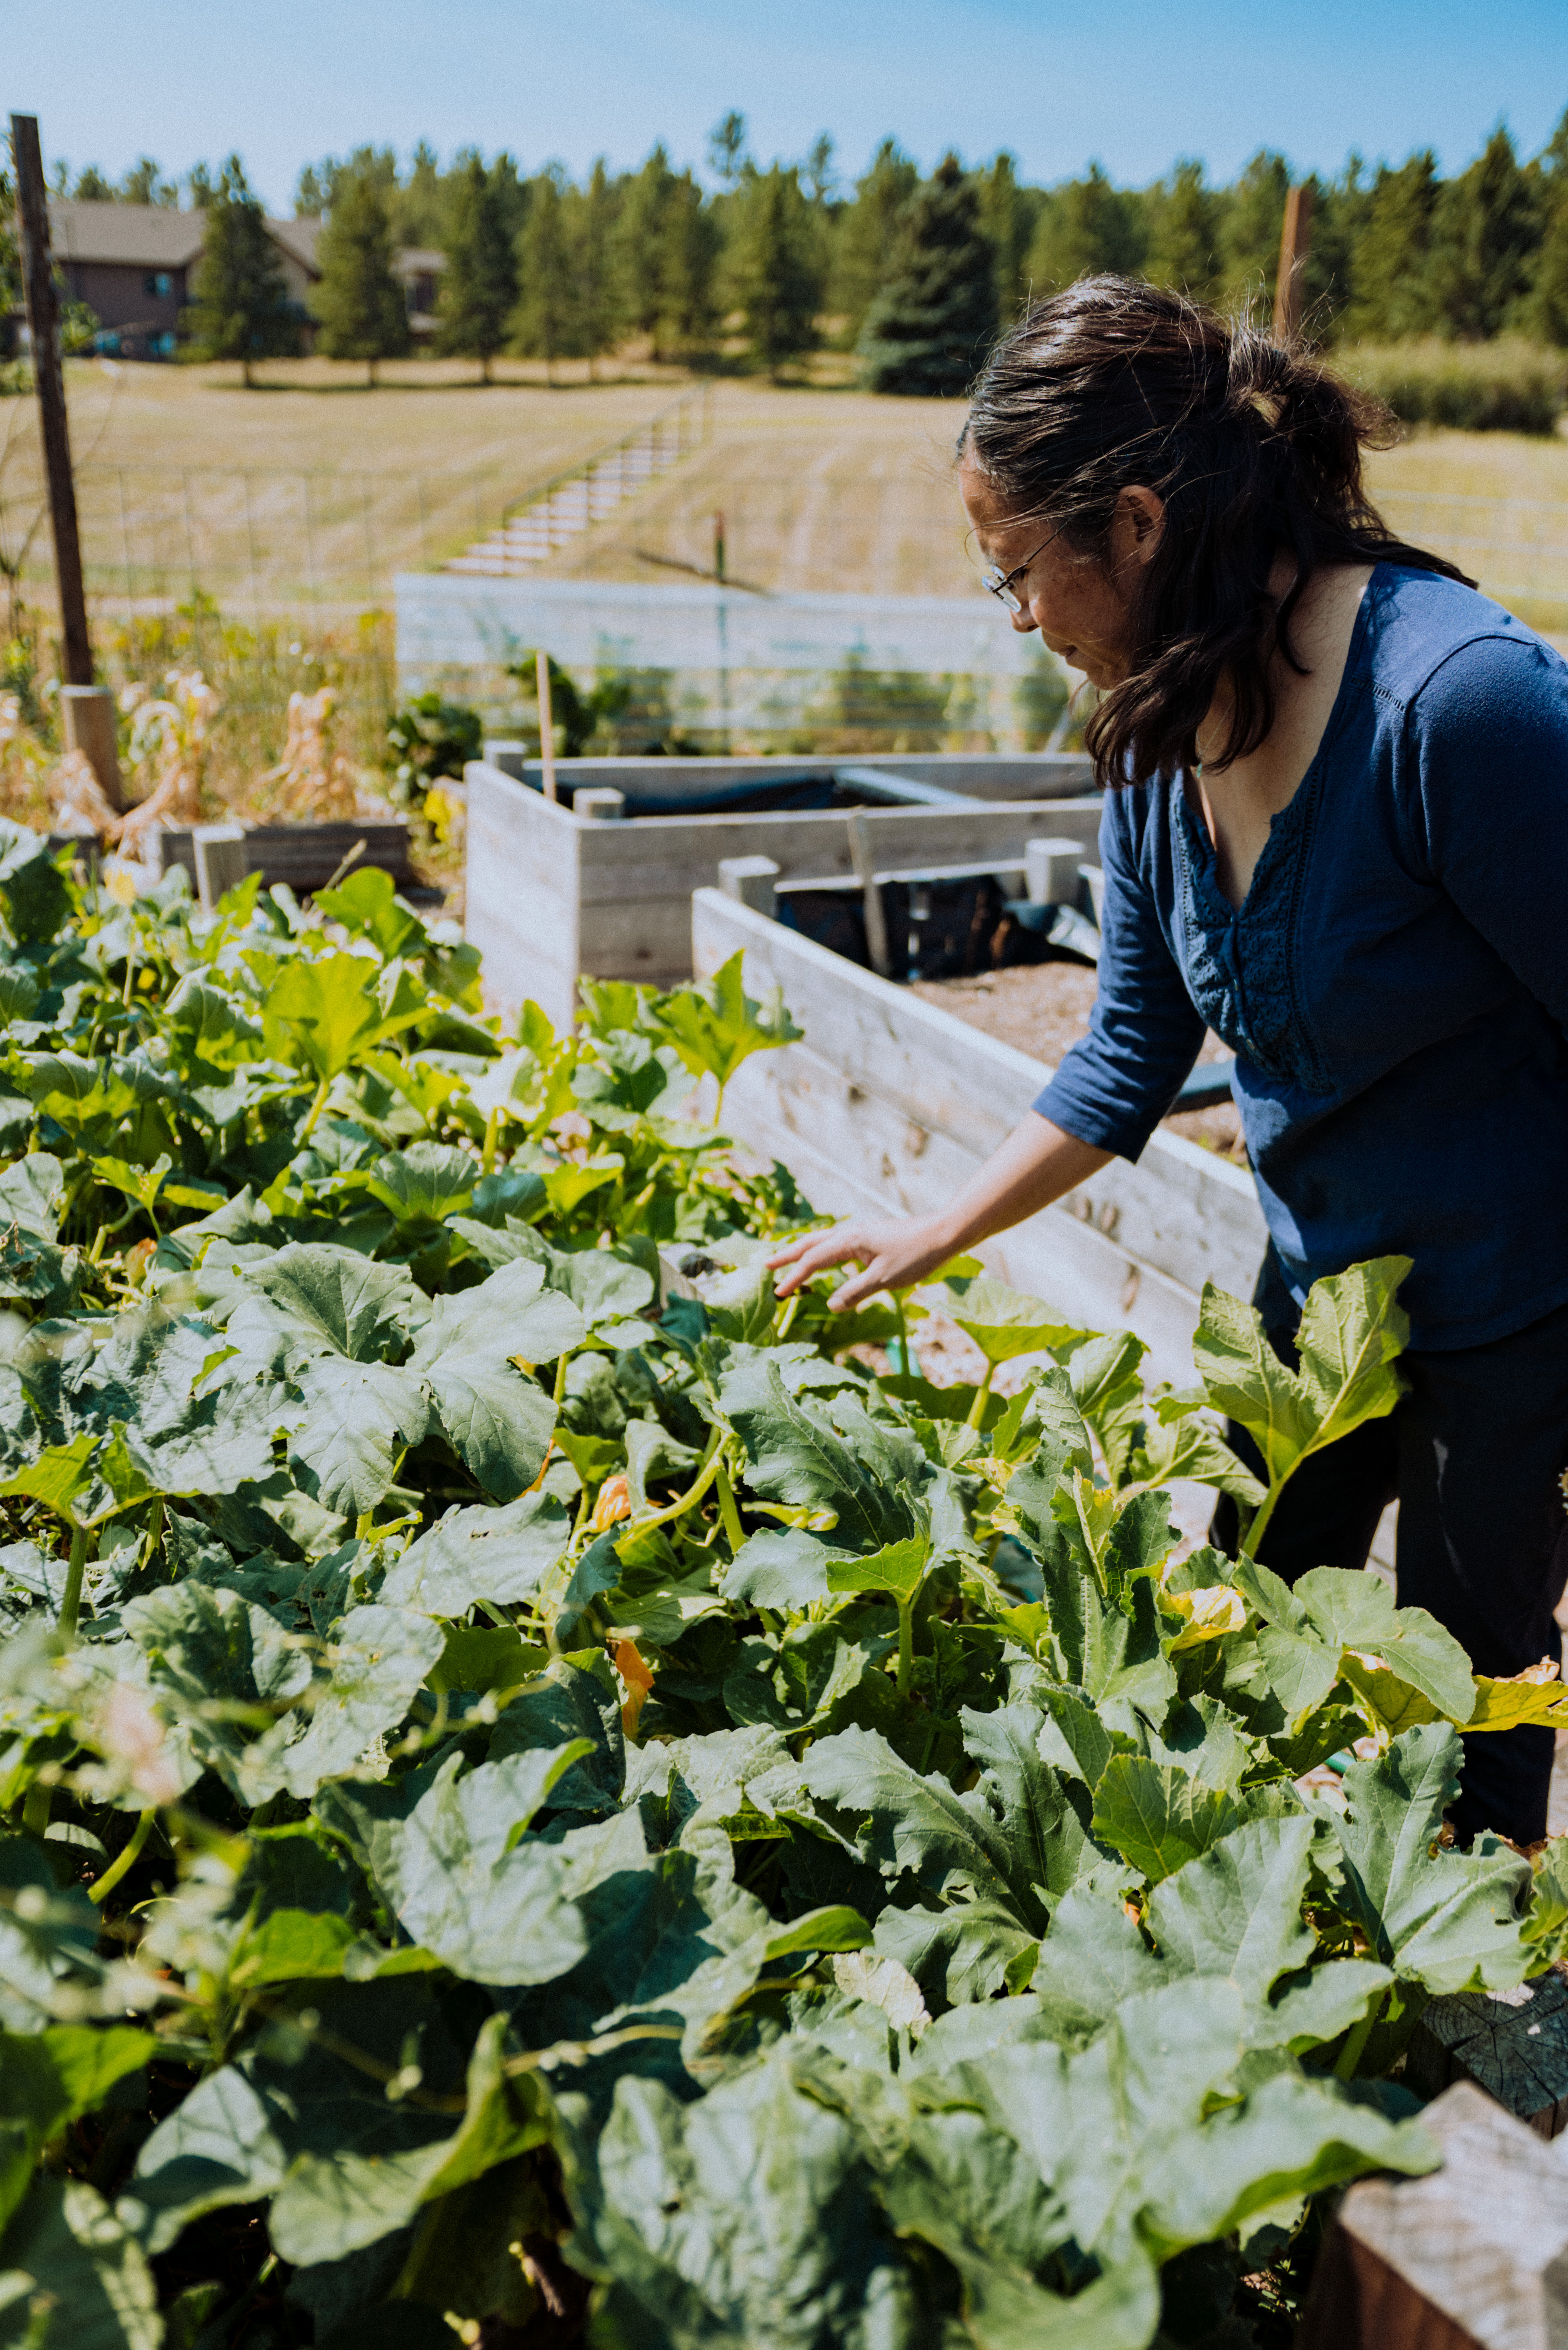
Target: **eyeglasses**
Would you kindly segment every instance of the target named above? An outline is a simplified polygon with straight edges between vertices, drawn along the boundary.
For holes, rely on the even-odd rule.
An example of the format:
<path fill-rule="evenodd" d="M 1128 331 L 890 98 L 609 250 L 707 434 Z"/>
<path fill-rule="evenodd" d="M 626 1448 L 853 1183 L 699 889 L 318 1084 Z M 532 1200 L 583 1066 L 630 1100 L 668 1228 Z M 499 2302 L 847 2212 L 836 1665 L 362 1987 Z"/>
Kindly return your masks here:
<path fill-rule="evenodd" d="M 1021 579 L 1039 555 L 1054 541 L 1059 531 L 1054 531 L 1023 562 L 1004 574 L 997 564 L 982 567 L 980 576 L 985 588 L 997 598 L 1010 613 L 1017 615 L 1023 609 L 1021 600 L 1013 591 L 1012 582 Z"/>

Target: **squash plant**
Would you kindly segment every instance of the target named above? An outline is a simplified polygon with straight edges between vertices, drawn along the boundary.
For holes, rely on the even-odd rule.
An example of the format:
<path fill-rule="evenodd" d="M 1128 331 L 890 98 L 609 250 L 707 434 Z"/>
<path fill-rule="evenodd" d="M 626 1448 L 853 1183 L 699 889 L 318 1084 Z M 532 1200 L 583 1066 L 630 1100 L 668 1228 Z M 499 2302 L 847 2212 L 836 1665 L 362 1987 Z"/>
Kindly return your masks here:
<path fill-rule="evenodd" d="M 569 1036 L 529 1006 L 511 1034 L 484 1013 L 474 956 L 363 872 L 306 911 L 250 882 L 204 918 L 175 880 L 130 907 L 74 883 L 27 835 L 2 833 L 0 1369 L 0 2344 L 27 2350 L 206 2350 L 563 2342 L 753 2349 L 1228 2340 L 1299 2289 L 1324 2196 L 1362 2171 L 1433 2165 L 1414 2098 L 1387 2077 L 1427 1998 L 1469 1986 L 1504 1990 L 1552 1961 L 1568 1934 L 1568 1860 L 1441 1841 L 1466 1731 L 1558 1716 L 1552 1679 L 1483 1680 L 1442 1628 L 1368 1578 L 1320 1569 L 1289 1590 L 1250 1557 L 1179 1552 L 1165 1484 L 1179 1474 L 1265 1508 L 1295 1461 L 1395 1396 L 1397 1267 L 1320 1284 L 1288 1396 L 1239 1302 L 1206 1297 L 1196 1398 L 1146 1395 L 1137 1338 L 1091 1333 L 960 1266 L 939 1295 L 982 1348 L 980 1387 L 939 1390 L 909 1367 L 909 1306 L 840 1323 L 826 1277 L 781 1312 L 763 1260 L 810 1212 L 784 1170 L 746 1170 L 698 1109 L 698 1085 L 794 1034 L 730 968 L 704 989 L 593 988 Z M 1274 1424 L 1265 1490 L 1228 1451 L 1214 1412 Z M 1335 1794 L 1307 1774 L 1355 1749 Z M 898 1333 L 897 1371 L 867 1345 Z"/>

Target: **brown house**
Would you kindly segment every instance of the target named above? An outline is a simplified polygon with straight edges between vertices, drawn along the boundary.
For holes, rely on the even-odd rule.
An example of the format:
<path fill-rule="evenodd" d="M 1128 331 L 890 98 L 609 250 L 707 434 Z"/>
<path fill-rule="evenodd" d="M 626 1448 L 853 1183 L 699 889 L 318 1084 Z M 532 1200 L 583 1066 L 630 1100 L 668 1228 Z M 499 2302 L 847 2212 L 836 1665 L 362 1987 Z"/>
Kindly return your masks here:
<path fill-rule="evenodd" d="M 95 347 L 106 354 L 131 359 L 170 358 L 175 353 L 181 311 L 192 300 L 205 225 L 204 211 L 56 199 L 49 203 L 51 246 L 68 298 L 87 305 L 99 323 Z M 299 310 L 303 340 L 308 348 L 312 331 L 306 307 L 309 291 L 319 276 L 315 257 L 322 224 L 317 218 L 267 219 L 266 227 L 275 245 L 290 301 Z M 395 265 L 404 284 L 414 340 L 419 345 L 433 333 L 436 288 L 445 258 L 440 252 L 410 249 L 396 255 Z"/>

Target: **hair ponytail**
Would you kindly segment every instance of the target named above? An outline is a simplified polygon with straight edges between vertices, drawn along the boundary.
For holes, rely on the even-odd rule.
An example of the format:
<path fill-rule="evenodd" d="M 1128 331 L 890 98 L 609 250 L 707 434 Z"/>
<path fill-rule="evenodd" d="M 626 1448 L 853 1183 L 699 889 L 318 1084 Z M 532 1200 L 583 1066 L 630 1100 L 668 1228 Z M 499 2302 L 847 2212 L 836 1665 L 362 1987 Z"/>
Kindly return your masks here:
<path fill-rule="evenodd" d="M 1106 545 L 1121 491 L 1137 485 L 1157 491 L 1166 508 L 1159 546 L 1145 571 L 1134 616 L 1130 673 L 1104 695 L 1085 731 L 1101 782 L 1137 782 L 1195 762 L 1195 736 L 1222 682 L 1230 686 L 1231 724 L 1214 766 L 1254 751 L 1274 723 L 1271 662 L 1276 649 L 1300 671 L 1289 628 L 1306 578 L 1324 565 L 1394 562 L 1473 584 L 1449 562 L 1394 537 L 1366 498 L 1361 451 L 1392 443 L 1397 429 L 1386 410 L 1316 362 L 1180 296 L 1132 280 L 1103 276 L 1084 281 L 1031 311 L 993 349 L 979 381 L 959 447 L 1024 517 L 1044 521 L 1076 552 L 1096 556 Z M 1269 583 L 1282 552 L 1294 559 L 1295 583 L 1277 604 Z"/>

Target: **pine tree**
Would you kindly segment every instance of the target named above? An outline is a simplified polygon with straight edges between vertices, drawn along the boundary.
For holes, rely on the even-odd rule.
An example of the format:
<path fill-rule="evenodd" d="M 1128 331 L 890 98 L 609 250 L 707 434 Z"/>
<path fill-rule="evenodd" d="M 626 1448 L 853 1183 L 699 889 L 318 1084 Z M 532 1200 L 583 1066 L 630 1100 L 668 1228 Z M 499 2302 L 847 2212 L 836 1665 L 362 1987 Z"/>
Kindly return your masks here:
<path fill-rule="evenodd" d="M 828 296 L 830 307 L 843 321 L 841 338 L 847 348 L 856 344 L 867 315 L 888 271 L 901 218 L 919 185 L 919 169 L 890 137 L 882 141 L 867 173 L 856 183 L 855 200 L 844 211 L 836 227 Z"/>
<path fill-rule="evenodd" d="M 577 282 L 567 236 L 559 181 L 549 172 L 535 182 L 521 242 L 520 294 L 512 320 L 513 348 L 524 356 L 542 356 L 546 362 L 546 381 L 554 382 L 554 363 L 558 357 L 571 354 L 577 348 Z"/>
<path fill-rule="evenodd" d="M 1262 149 L 1247 163 L 1240 178 L 1220 197 L 1219 210 L 1219 242 L 1221 298 L 1229 310 L 1247 309 L 1265 324 L 1272 314 L 1290 173 L 1282 155 Z"/>
<path fill-rule="evenodd" d="M 393 224 L 400 243 L 410 247 L 445 250 L 448 232 L 448 202 L 453 191 L 452 182 L 443 179 L 436 153 L 426 140 L 420 140 L 414 148 L 408 179 L 400 189 Z M 452 179 L 460 184 L 466 172 L 453 172 Z"/>
<path fill-rule="evenodd" d="M 1106 274 L 1130 275 L 1140 267 L 1145 245 L 1139 198 L 1113 187 L 1098 162 L 1094 162 L 1085 179 L 1068 182 L 1050 193 L 1044 201 L 1024 265 L 1026 288 L 1032 299 L 1044 298 L 1084 277 Z"/>
<path fill-rule="evenodd" d="M 452 195 L 445 246 L 446 263 L 440 286 L 438 347 L 444 354 L 481 359 L 483 382 L 491 383 L 493 359 L 504 346 L 518 293 L 518 272 L 514 249 L 499 194 L 477 153 L 469 158 Z"/>
<path fill-rule="evenodd" d="M 1152 193 L 1149 248 L 1145 265 L 1149 280 L 1199 299 L 1210 299 L 1216 291 L 1218 223 L 1215 196 L 1205 185 L 1202 163 L 1188 159 L 1178 163 L 1168 182 Z"/>
<path fill-rule="evenodd" d="M 1568 347 L 1568 114 L 1566 110 L 1539 162 L 1540 204 L 1543 231 L 1533 270 L 1526 319 L 1529 329 L 1542 340 L 1560 348 Z"/>
<path fill-rule="evenodd" d="M 1500 332 L 1525 296 L 1539 232 L 1528 185 L 1506 130 L 1494 131 L 1478 161 L 1441 189 L 1433 219 L 1429 274 L 1435 320 L 1439 331 L 1466 340 L 1484 339 Z"/>
<path fill-rule="evenodd" d="M 175 208 L 178 203 L 178 186 L 162 175 L 161 167 L 151 157 L 142 155 L 126 173 L 117 192 L 124 203 L 164 208 Z"/>
<path fill-rule="evenodd" d="M 867 313 L 858 346 L 864 363 L 864 381 L 874 390 L 935 396 L 961 396 L 976 373 L 997 326 L 993 251 L 981 226 L 978 190 L 950 151 L 912 201 L 905 219 L 891 274 Z"/>
<path fill-rule="evenodd" d="M 202 250 L 193 286 L 193 305 L 188 322 L 192 349 L 206 360 L 240 360 L 244 386 L 251 387 L 253 362 L 261 359 L 293 355 L 299 348 L 299 327 L 289 302 L 276 249 L 268 233 L 262 206 L 248 187 L 239 158 L 234 154 L 224 165 L 206 214 Z"/>
<path fill-rule="evenodd" d="M 813 348 L 816 339 L 815 319 L 823 296 L 824 273 L 815 221 L 794 172 L 775 162 L 765 173 L 753 173 L 742 197 L 732 261 L 731 281 L 736 306 L 743 315 L 752 354 L 775 377 L 784 364 Z"/>
<path fill-rule="evenodd" d="M 1365 218 L 1350 249 L 1348 301 L 1338 323 L 1347 339 L 1394 340 L 1429 330 L 1433 322 L 1428 268 L 1432 226 L 1439 192 L 1436 161 L 1429 150 L 1413 155 L 1398 169 L 1380 165 L 1367 198 Z"/>
<path fill-rule="evenodd" d="M 746 161 L 746 126 L 744 114 L 732 109 L 721 120 L 710 135 L 708 155 L 710 167 L 727 191 L 732 191 L 739 185 Z"/>
<path fill-rule="evenodd" d="M 393 252 L 386 192 L 374 160 L 355 159 L 335 171 L 330 211 L 317 250 L 320 278 L 312 294 L 311 309 L 319 325 L 318 347 L 327 357 L 366 361 L 369 384 L 375 386 L 379 361 L 404 354 L 409 346 L 406 294 L 392 267 Z"/>
<path fill-rule="evenodd" d="M 1025 265 L 1041 203 L 1038 192 L 1020 184 L 1014 156 L 1003 150 L 979 176 L 981 220 L 994 253 L 994 276 L 998 315 L 1003 323 L 1010 322 L 1027 296 Z"/>
<path fill-rule="evenodd" d="M 628 318 L 634 330 L 649 337 L 653 359 L 698 354 L 711 338 L 712 293 L 717 248 L 714 222 L 690 172 L 675 174 L 661 142 L 655 147 L 641 170 L 625 182 L 618 228 L 618 272 Z"/>
<path fill-rule="evenodd" d="M 619 337 L 620 311 L 614 261 L 618 195 L 602 157 L 596 161 L 586 189 L 568 188 L 564 198 L 566 230 L 577 286 L 577 336 L 579 350 L 589 359 L 590 381 L 598 358 L 614 348 Z"/>

